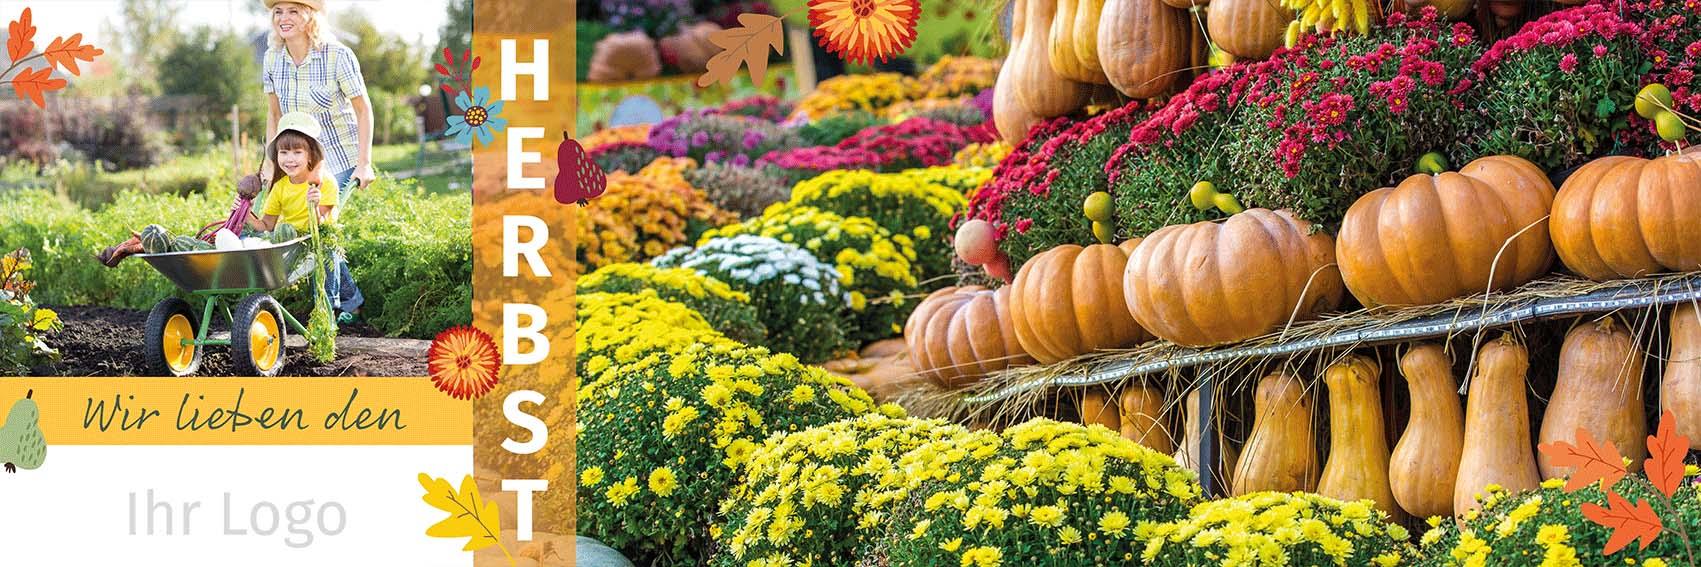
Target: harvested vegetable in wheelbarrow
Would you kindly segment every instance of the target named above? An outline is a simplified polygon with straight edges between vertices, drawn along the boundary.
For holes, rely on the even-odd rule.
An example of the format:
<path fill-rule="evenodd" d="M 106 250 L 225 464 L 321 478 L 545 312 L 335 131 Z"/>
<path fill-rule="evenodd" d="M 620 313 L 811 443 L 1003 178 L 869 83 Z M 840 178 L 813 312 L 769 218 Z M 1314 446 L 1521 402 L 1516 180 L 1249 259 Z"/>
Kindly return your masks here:
<path fill-rule="evenodd" d="M 313 260 L 315 276 L 313 282 L 314 307 L 309 319 L 305 336 L 309 348 L 309 352 L 319 363 L 328 363 L 335 359 L 335 341 L 337 329 L 326 290 L 327 275 L 325 265 L 330 259 L 320 235 L 318 214 L 308 214 L 314 252 Z M 309 202 L 309 211 L 317 211 L 319 206 L 317 200 Z"/>

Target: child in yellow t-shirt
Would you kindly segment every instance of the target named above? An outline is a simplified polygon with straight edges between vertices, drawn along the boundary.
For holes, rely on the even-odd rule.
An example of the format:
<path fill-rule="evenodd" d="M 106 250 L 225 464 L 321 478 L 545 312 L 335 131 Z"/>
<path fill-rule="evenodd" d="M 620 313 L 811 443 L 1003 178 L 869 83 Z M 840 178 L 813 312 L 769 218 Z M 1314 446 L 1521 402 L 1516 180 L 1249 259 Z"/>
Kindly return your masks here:
<path fill-rule="evenodd" d="M 320 166 L 324 160 L 324 153 L 317 139 L 320 129 L 318 121 L 303 113 L 293 112 L 280 117 L 276 133 L 266 152 L 272 158 L 274 183 L 259 216 L 251 213 L 245 223 L 254 230 L 273 231 L 280 220 L 306 231 L 313 213 L 321 225 L 333 224 L 337 218 L 332 214 L 339 202 L 339 190 L 334 187 L 321 192 Z M 353 279 L 347 260 L 337 253 L 335 272 L 326 283 L 326 290 L 334 307 L 339 311 L 338 322 L 344 325 L 353 322 L 364 302 L 364 297 Z M 318 203 L 315 211 L 309 212 L 312 202 Z"/>

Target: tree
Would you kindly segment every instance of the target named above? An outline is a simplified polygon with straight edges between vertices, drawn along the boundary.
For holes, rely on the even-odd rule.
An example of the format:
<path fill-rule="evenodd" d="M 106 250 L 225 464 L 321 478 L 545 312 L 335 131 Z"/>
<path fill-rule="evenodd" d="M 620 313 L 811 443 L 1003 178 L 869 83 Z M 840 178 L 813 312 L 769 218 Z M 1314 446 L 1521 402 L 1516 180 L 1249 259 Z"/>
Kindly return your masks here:
<path fill-rule="evenodd" d="M 226 139 L 230 130 L 229 113 L 232 104 L 240 108 L 243 129 L 255 137 L 260 137 L 265 115 L 265 99 L 260 84 L 260 72 L 254 60 L 251 46 L 245 38 L 228 31 L 220 31 L 208 26 L 197 26 L 159 60 L 159 86 L 164 94 L 202 97 L 202 118 L 211 130 L 204 137 L 214 139 Z"/>
<path fill-rule="evenodd" d="M 118 15 L 106 22 L 107 36 L 114 38 L 112 49 L 122 62 L 119 69 L 130 89 L 137 94 L 151 95 L 160 92 L 155 71 L 159 55 L 170 51 L 180 38 L 177 23 L 177 14 L 180 8 L 174 0 L 122 0 Z"/>
<path fill-rule="evenodd" d="M 359 62 L 368 89 L 377 89 L 397 93 L 411 93 L 427 81 L 428 61 L 419 50 L 400 37 L 386 35 L 377 29 L 368 16 L 360 9 L 351 9 L 339 17 L 338 26 L 351 39 L 347 43 Z"/>
<path fill-rule="evenodd" d="M 471 46 L 473 19 L 473 0 L 449 0 L 447 4 L 447 14 L 445 22 L 440 31 L 439 41 L 432 55 L 433 59 L 439 58 L 443 49 L 448 48 L 458 57 Z"/>

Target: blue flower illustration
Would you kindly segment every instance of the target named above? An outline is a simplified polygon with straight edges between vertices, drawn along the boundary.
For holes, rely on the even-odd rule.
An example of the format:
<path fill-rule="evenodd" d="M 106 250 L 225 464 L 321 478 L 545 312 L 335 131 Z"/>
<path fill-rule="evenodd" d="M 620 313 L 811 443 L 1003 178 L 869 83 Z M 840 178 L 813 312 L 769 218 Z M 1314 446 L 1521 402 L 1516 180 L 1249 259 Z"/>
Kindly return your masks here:
<path fill-rule="evenodd" d="M 481 144 L 488 145 L 492 143 L 494 133 L 506 129 L 506 120 L 499 117 L 504 104 L 501 100 L 490 104 L 490 92 L 488 87 L 478 87 L 473 89 L 471 98 L 465 90 L 457 95 L 455 101 L 462 114 L 448 116 L 447 121 L 449 126 L 444 135 L 455 137 L 460 143 L 469 143 L 475 135 Z"/>

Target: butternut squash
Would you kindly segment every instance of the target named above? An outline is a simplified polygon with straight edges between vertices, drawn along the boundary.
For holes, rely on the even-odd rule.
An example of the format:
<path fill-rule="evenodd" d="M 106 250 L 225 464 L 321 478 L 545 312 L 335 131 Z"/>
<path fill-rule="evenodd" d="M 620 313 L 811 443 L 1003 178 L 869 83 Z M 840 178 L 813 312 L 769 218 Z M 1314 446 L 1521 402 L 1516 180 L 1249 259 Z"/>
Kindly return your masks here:
<path fill-rule="evenodd" d="M 1057 0 L 1057 7 L 1049 32 L 1048 58 L 1052 67 L 1063 77 L 1077 82 L 1091 84 L 1109 84 L 1100 62 L 1097 47 L 1097 29 L 1104 0 Z"/>
<path fill-rule="evenodd" d="M 1192 39 L 1187 12 L 1166 6 L 1159 0 L 1105 0 L 1096 31 L 1097 59 L 1108 82 L 1124 95 L 1138 100 L 1167 94 L 1180 80 L 1189 60 Z"/>
<path fill-rule="evenodd" d="M 1660 388 L 1660 402 L 1662 411 L 1671 410 L 1676 420 L 1676 433 L 1701 442 L 1701 320 L 1695 302 L 1686 302 L 1676 308 L 1671 318 L 1670 329 L 1671 347 Z"/>
<path fill-rule="evenodd" d="M 1014 89 L 1016 97 L 1028 112 L 1041 118 L 1050 118 L 1070 114 L 1084 107 L 1090 100 L 1092 89 L 1090 85 L 1069 80 L 1052 67 L 1048 53 L 1051 35 L 1050 28 L 1058 8 L 1056 0 L 1016 0 L 1015 14 L 1022 14 L 1014 19 L 1012 28 L 1015 38 L 1010 52 L 1000 74 L 1012 74 L 1010 88 Z"/>
<path fill-rule="evenodd" d="M 1345 501 L 1369 499 L 1390 516 L 1391 522 L 1402 522 L 1406 516 L 1404 510 L 1397 504 L 1390 487 L 1388 471 L 1390 452 L 1388 448 L 1380 396 L 1380 367 L 1373 359 L 1359 355 L 1350 355 L 1325 369 L 1324 378 L 1330 397 L 1331 450 L 1317 488 L 1318 494 Z"/>
<path fill-rule="evenodd" d="M 1575 443 L 1577 429 L 1584 429 L 1597 440 L 1614 444 L 1624 457 L 1631 459 L 1630 470 L 1638 470 L 1647 456 L 1646 445 L 1647 430 L 1642 392 L 1644 364 L 1642 353 L 1631 331 L 1611 315 L 1579 325 L 1568 332 L 1560 352 L 1558 377 L 1543 418 L 1539 439 L 1540 445 L 1561 441 Z M 1538 453 L 1538 461 L 1543 478 L 1562 478 L 1572 473 L 1573 468 L 1557 466 L 1546 453 Z"/>
<path fill-rule="evenodd" d="M 1083 394 L 1080 405 L 1080 416 L 1082 425 L 1090 425 L 1097 424 L 1102 425 L 1114 431 L 1120 431 L 1122 422 L 1120 418 L 1117 406 L 1111 402 L 1112 394 L 1108 391 L 1099 387 L 1090 387 Z"/>
<path fill-rule="evenodd" d="M 1441 346 L 1433 343 L 1422 343 L 1414 346 L 1400 359 L 1399 366 L 1410 388 L 1410 417 L 1405 430 L 1392 452 L 1389 465 L 1389 481 L 1396 502 L 1409 513 L 1417 517 L 1446 516 L 1453 514 L 1453 491 L 1459 469 L 1464 436 L 1464 413 L 1451 368 L 1451 362 Z"/>
<path fill-rule="evenodd" d="M 1254 403 L 1255 413 L 1253 427 L 1235 470 L 1232 497 L 1263 491 L 1291 492 L 1315 490 L 1319 474 L 1313 428 L 1313 400 L 1303 384 L 1294 376 L 1282 371 L 1275 371 L 1263 378 L 1256 389 Z"/>
<path fill-rule="evenodd" d="M 1538 488 L 1541 481 L 1534 456 L 1525 390 L 1529 365 L 1527 350 L 1508 332 L 1482 347 L 1475 364 L 1475 374 L 1470 380 L 1466 409 L 1464 442 L 1453 494 L 1454 514 L 1460 514 L 1480 506 L 1475 497 L 1492 483 L 1514 492 Z"/>
<path fill-rule="evenodd" d="M 1120 396 L 1120 431 L 1122 436 L 1155 451 L 1166 454 L 1172 452 L 1174 443 L 1164 418 L 1164 396 L 1162 390 L 1138 384 L 1125 387 Z"/>
<path fill-rule="evenodd" d="M 1200 419 L 1201 411 L 1201 397 L 1199 389 L 1194 389 L 1187 397 L 1182 418 L 1184 435 L 1182 442 L 1174 457 L 1180 467 L 1198 472 L 1203 441 L 1203 427 Z M 1219 426 L 1217 430 L 1217 443 L 1220 459 L 1219 473 L 1221 478 L 1222 486 L 1232 486 L 1238 451 L 1230 442 Z"/>

